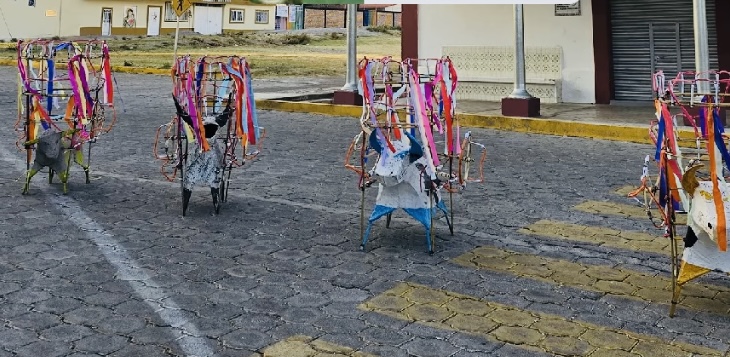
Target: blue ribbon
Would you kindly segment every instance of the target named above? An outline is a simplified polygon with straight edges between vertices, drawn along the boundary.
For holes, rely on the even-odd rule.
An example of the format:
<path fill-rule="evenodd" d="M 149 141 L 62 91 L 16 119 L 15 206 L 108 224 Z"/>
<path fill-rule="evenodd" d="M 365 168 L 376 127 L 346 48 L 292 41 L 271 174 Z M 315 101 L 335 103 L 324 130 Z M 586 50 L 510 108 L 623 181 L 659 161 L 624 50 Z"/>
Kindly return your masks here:
<path fill-rule="evenodd" d="M 243 79 L 240 73 L 241 72 L 236 71 L 231 65 L 233 59 L 231 59 L 228 64 L 225 64 L 226 70 L 233 76 L 239 78 L 243 83 Z M 246 112 L 247 108 L 247 103 L 246 101 L 242 101 L 243 108 L 241 108 L 241 115 Z M 243 132 L 248 135 L 248 129 L 246 123 L 245 123 L 241 120 Z M 236 118 L 237 121 L 240 118 Z"/>
<path fill-rule="evenodd" d="M 227 95 L 229 87 L 229 81 L 222 81 L 221 85 L 220 85 L 218 94 L 217 95 L 217 100 L 214 106 L 214 112 L 218 113 L 221 110 L 222 102 Z"/>
<path fill-rule="evenodd" d="M 725 162 L 727 166 L 726 166 L 730 171 L 730 154 L 727 149 L 722 138 L 722 134 L 724 133 L 724 130 L 719 113 L 719 108 L 717 108 L 713 110 L 714 132 L 714 137 L 715 145 L 718 149 L 721 154 L 722 158 Z M 720 175 L 722 173 L 717 173 Z"/>
<path fill-rule="evenodd" d="M 259 139 L 259 133 L 260 129 L 259 128 L 258 121 L 252 83 L 252 78 L 250 68 L 244 66 L 244 72 L 246 75 L 246 82 L 248 98 L 250 101 L 253 124 L 254 125 L 255 137 L 258 142 Z"/>
<path fill-rule="evenodd" d="M 655 161 L 659 162 L 661 155 L 661 150 L 663 142 L 664 136 L 665 126 L 665 119 L 663 115 L 663 112 L 660 112 L 660 116 L 658 128 L 658 136 L 656 145 L 655 160 Z"/>
<path fill-rule="evenodd" d="M 55 62 L 51 59 L 47 59 L 48 69 L 48 75 L 47 90 L 48 94 L 47 101 L 47 111 L 50 117 L 52 111 L 52 107 L 53 99 L 52 95 L 54 90 L 53 85 L 55 74 Z"/>
<path fill-rule="evenodd" d="M 196 97 L 200 99 L 201 87 L 201 83 L 204 73 L 205 68 L 204 66 L 205 64 L 203 60 L 199 64 L 197 73 L 196 74 Z"/>

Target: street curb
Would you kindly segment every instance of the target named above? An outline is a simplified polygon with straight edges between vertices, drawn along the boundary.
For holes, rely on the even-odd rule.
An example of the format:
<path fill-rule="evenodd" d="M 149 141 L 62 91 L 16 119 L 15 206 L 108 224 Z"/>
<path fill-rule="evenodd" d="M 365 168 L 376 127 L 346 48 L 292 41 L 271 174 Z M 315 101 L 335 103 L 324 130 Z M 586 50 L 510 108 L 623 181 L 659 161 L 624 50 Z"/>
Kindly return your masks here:
<path fill-rule="evenodd" d="M 459 113 L 459 119 L 463 127 L 492 129 L 497 130 L 536 134 L 586 138 L 646 144 L 653 144 L 648 136 L 648 124 L 644 126 L 618 125 L 613 124 L 587 123 L 556 119 L 511 117 L 495 115 L 487 115 L 464 113 Z M 359 118 L 362 114 L 362 107 L 354 106 L 319 103 L 299 102 L 280 100 L 256 100 L 258 109 L 319 114 L 333 116 L 352 117 Z M 170 69 L 117 66 L 113 66 L 112 71 L 117 72 L 135 74 L 171 75 Z M 679 129 L 680 147 L 695 147 L 695 138 L 692 130 Z M 0 65 L 9 66 L 16 66 L 17 64 L 15 60 L 0 59 Z"/>
<path fill-rule="evenodd" d="M 649 137 L 648 124 L 644 126 L 618 125 L 595 123 L 587 123 L 556 119 L 527 118 L 463 113 L 457 113 L 462 127 L 481 128 L 525 133 L 599 139 L 653 145 Z M 299 112 L 359 118 L 362 114 L 362 108 L 358 106 L 340 105 L 320 103 L 295 102 L 279 100 L 256 100 L 257 108 L 271 110 L 293 112 Z M 693 131 L 681 129 L 679 133 L 681 147 L 695 147 L 694 135 Z"/>

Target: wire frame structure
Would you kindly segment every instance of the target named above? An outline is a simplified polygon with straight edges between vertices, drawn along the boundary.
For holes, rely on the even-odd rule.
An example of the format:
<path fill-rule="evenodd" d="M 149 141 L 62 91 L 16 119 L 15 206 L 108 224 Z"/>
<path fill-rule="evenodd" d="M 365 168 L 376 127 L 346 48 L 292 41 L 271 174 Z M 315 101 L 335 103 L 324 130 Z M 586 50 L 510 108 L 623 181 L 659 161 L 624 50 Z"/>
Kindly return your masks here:
<path fill-rule="evenodd" d="M 214 57 L 204 56 L 194 60 L 187 55 L 177 57 L 172 71 L 173 85 L 172 97 L 177 111 L 170 122 L 162 125 L 157 130 L 154 149 L 155 157 L 162 162 L 161 173 L 169 181 L 174 181 L 178 175 L 180 179 L 183 216 L 186 215 L 192 187 L 198 185 L 210 186 L 215 213 L 219 213 L 222 205 L 227 199 L 233 170 L 259 157 L 265 136 L 265 128 L 259 125 L 255 102 L 250 68 L 245 58 L 237 56 Z"/>
<path fill-rule="evenodd" d="M 435 247 L 432 225 L 434 211 L 438 209 L 445 213 L 450 232 L 453 236 L 453 196 L 465 189 L 468 183 L 482 182 L 486 150 L 485 146 L 474 141 L 470 131 L 462 134 L 457 115 L 455 93 L 458 83 L 456 68 L 448 57 L 433 59 L 407 59 L 399 61 L 386 57 L 378 59 L 363 58 L 359 64 L 359 91 L 363 98 L 363 112 L 359 122 L 362 131 L 354 138 L 345 155 L 345 167 L 359 175 L 358 187 L 361 191 L 361 249 L 365 249 L 373 222 L 384 215 L 389 228 L 394 209 L 401 208 L 426 227 L 426 240 L 428 252 L 433 254 Z M 378 201 L 367 223 L 365 219 L 365 189 L 378 182 Z M 418 168 L 418 183 L 410 182 L 415 191 L 407 193 L 403 190 L 388 187 L 405 184 L 410 169 L 409 163 Z M 428 208 L 418 208 L 416 196 L 424 193 L 428 196 Z M 410 163 L 397 161 L 405 155 L 397 152 L 409 146 Z M 401 195 L 399 204 L 384 204 L 388 195 Z M 442 190 L 449 195 L 448 209 L 441 199 Z M 416 62 L 426 69 L 418 73 Z M 418 155 L 414 155 L 413 147 L 417 147 Z M 389 166 L 391 171 L 378 168 Z"/>
<path fill-rule="evenodd" d="M 92 143 L 96 143 L 100 135 L 109 132 L 117 121 L 114 103 L 114 79 L 111 66 L 109 49 L 105 41 L 95 40 L 73 41 L 59 41 L 38 39 L 27 41 L 20 40 L 17 44 L 18 91 L 18 116 L 14 127 L 19 136 L 16 147 L 26 151 L 27 171 L 23 194 L 28 193 L 31 178 L 44 167 L 49 167 L 49 184 L 53 179 L 54 173 L 58 173 L 63 185 L 63 191 L 67 194 L 67 182 L 72 159 L 84 169 L 86 176 L 86 184 L 90 183 L 89 170 Z M 84 144 L 89 144 L 85 163 L 83 156 Z M 50 149 L 38 151 L 39 147 L 50 147 Z M 108 124 L 108 115 L 112 119 Z"/>
<path fill-rule="evenodd" d="M 661 70 L 653 75 L 653 88 L 655 96 L 656 120 L 651 121 L 649 135 L 656 147 L 653 159 L 657 163 L 658 172 L 654 180 L 650 179 L 649 170 L 650 155 L 646 155 L 641 181 L 641 186 L 629 195 L 643 205 L 654 227 L 664 229 L 664 237 L 670 239 L 672 280 L 672 297 L 669 315 L 673 317 L 681 297 L 681 289 L 684 284 L 714 270 L 730 274 L 730 256 L 727 252 L 727 239 L 730 217 L 730 188 L 727 183 L 730 161 L 727 145 L 728 136 L 725 132 L 719 111 L 730 106 L 726 100 L 730 97 L 730 71 L 713 71 L 702 73 L 687 71 L 678 73 L 675 78 L 667 79 Z M 694 138 L 689 142 L 679 136 L 677 118 L 682 118 L 692 126 Z M 687 232 L 684 238 L 677 236 L 677 214 L 687 214 Z M 659 213 L 661 219 L 655 219 L 652 213 L 654 207 Z M 684 249 L 680 251 L 679 241 L 683 241 Z M 694 110 L 698 111 L 695 116 L 690 113 Z"/>

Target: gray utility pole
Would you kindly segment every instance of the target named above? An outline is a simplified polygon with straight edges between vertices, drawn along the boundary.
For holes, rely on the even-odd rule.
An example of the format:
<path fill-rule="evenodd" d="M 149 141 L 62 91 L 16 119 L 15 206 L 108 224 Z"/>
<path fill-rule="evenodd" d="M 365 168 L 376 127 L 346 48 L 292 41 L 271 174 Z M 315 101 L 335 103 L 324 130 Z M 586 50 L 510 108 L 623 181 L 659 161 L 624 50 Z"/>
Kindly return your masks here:
<path fill-rule="evenodd" d="M 700 78 L 707 79 L 707 76 L 706 72 L 709 71 L 709 59 L 708 38 L 708 34 L 706 12 L 706 0 L 693 0 L 694 28 L 695 52 L 695 56 L 696 72 L 703 72 Z M 709 85 L 706 81 L 700 81 L 698 87 L 699 92 L 703 94 L 708 94 L 710 90 Z"/>
<path fill-rule="evenodd" d="M 525 59 L 524 42 L 524 22 L 523 5 L 521 4 L 514 5 L 515 27 L 515 62 L 516 60 L 514 90 L 509 96 L 509 98 L 517 98 L 524 99 L 532 97 L 526 89 Z"/>
<path fill-rule="evenodd" d="M 357 39 L 357 4 L 347 4 L 347 66 L 346 83 L 342 89 L 344 91 L 348 91 L 357 92 L 357 77 L 356 73 L 357 61 L 356 43 Z"/>

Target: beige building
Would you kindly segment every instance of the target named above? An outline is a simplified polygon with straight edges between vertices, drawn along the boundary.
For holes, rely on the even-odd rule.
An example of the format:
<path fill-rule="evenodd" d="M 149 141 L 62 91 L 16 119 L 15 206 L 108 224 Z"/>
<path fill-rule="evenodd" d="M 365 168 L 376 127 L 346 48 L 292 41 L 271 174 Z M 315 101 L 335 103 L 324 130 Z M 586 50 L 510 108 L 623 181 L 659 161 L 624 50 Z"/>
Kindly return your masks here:
<path fill-rule="evenodd" d="M 142 35 L 155 36 L 174 32 L 177 19 L 172 7 L 173 1 L 157 0 L 36 0 L 36 6 L 29 6 L 27 1 L 0 1 L 0 15 L 5 21 L 0 23 L 0 39 L 78 36 Z M 273 30 L 275 25 L 275 5 L 255 5 L 246 0 L 192 0 L 193 5 L 180 19 L 180 29 L 205 34 L 218 34 L 226 32 L 266 30 Z"/>
<path fill-rule="evenodd" d="M 679 71 L 695 70 L 693 2 L 688 0 L 580 0 L 568 7 L 552 5 L 524 5 L 526 86 L 528 91 L 545 103 L 576 103 L 653 102 L 652 74 L 660 69 L 673 78 Z M 412 5 L 403 5 L 402 57 L 431 58 L 449 55 L 458 68 L 460 99 L 498 101 L 512 93 L 515 70 L 514 47 L 514 5 Z M 730 68 L 730 22 L 726 18 L 730 11 L 730 0 L 706 0 L 706 9 L 710 70 L 726 70 Z M 441 27 L 433 24 L 449 24 Z"/>

